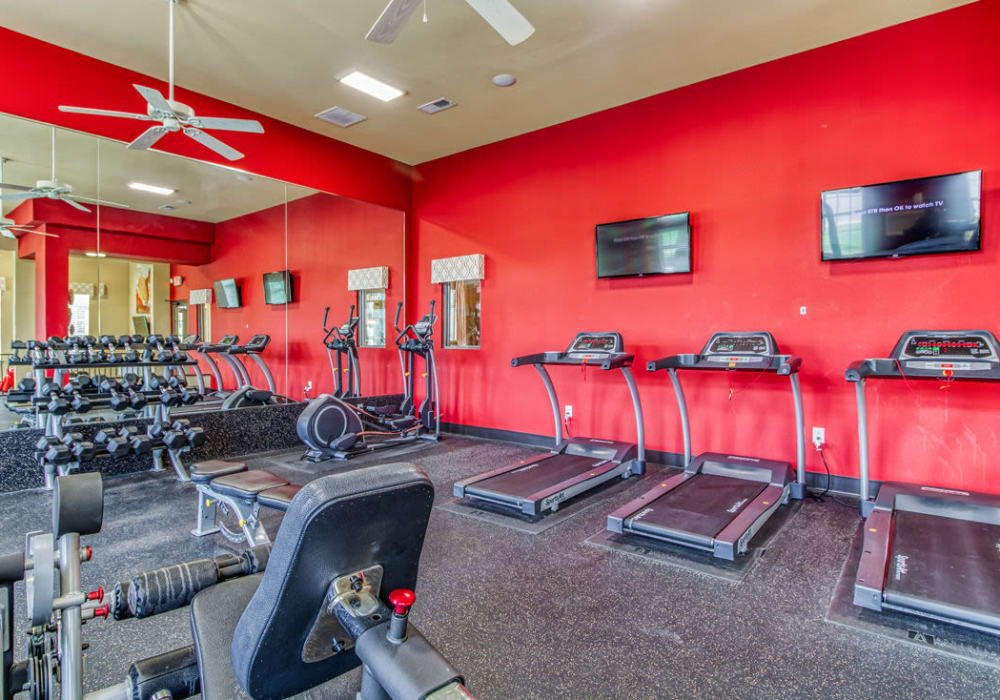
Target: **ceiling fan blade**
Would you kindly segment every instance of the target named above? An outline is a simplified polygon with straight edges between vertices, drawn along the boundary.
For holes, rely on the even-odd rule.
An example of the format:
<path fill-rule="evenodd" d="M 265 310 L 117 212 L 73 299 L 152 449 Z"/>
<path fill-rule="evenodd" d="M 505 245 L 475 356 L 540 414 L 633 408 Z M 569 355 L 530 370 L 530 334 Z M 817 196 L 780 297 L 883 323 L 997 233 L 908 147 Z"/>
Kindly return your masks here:
<path fill-rule="evenodd" d="M 256 120 L 205 117 L 195 117 L 188 123 L 193 127 L 255 133 L 265 133 L 262 125 Z"/>
<path fill-rule="evenodd" d="M 54 234 L 47 232 L 35 230 L 26 230 L 25 233 L 28 233 L 50 237 L 59 237 L 59 234 Z"/>
<path fill-rule="evenodd" d="M 191 127 L 187 127 L 183 129 L 183 133 L 229 160 L 237 160 L 242 158 L 243 154 L 214 137 L 199 129 Z"/>
<path fill-rule="evenodd" d="M 122 208 L 131 208 L 129 205 L 122 203 L 79 195 L 74 194 L 69 196 L 76 200 L 80 200 L 91 203 Z"/>
<path fill-rule="evenodd" d="M 7 228 L 2 228 L 0 231 L 0 236 L 12 239 L 17 240 L 17 238 L 13 231 Z"/>
<path fill-rule="evenodd" d="M 12 184 L 6 183 L 0 183 L 0 189 L 6 189 L 22 191 L 30 191 L 35 189 L 31 187 Z"/>
<path fill-rule="evenodd" d="M 173 110 L 171 106 L 159 91 L 153 88 L 142 86 L 134 83 L 133 86 L 147 102 L 151 106 L 158 111 L 173 115 Z"/>
<path fill-rule="evenodd" d="M 370 41 L 387 44 L 391 43 L 396 39 L 412 13 L 424 0 L 390 0 L 379 17 L 369 31 L 365 38 Z"/>
<path fill-rule="evenodd" d="M 77 209 L 84 212 L 90 213 L 90 209 L 75 201 L 67 197 L 59 197 L 60 200 Z"/>
<path fill-rule="evenodd" d="M 507 0 L 467 0 L 465 1 L 511 45 L 516 45 L 524 41 L 534 33 L 535 29 L 527 19 Z"/>
<path fill-rule="evenodd" d="M 61 112 L 114 117 L 129 118 L 149 121 L 153 119 L 146 114 L 142 114 L 100 109 L 65 106 L 60 105 L 58 108 Z"/>
<path fill-rule="evenodd" d="M 134 150 L 143 150 L 147 149 L 153 145 L 165 135 L 169 130 L 163 126 L 152 126 L 127 145 L 127 148 Z"/>
<path fill-rule="evenodd" d="M 0 200 L 13 201 L 34 198 L 42 196 L 41 194 L 33 191 L 23 192 L 0 195 Z"/>

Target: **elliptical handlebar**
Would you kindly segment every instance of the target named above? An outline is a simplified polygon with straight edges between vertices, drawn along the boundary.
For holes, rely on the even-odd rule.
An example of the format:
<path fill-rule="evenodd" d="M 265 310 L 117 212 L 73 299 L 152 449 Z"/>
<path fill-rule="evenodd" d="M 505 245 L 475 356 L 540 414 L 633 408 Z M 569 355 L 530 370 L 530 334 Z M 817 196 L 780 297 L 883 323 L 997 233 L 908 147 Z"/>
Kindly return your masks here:
<path fill-rule="evenodd" d="M 394 323 L 394 328 L 399 334 L 404 332 L 399 326 L 399 320 L 402 308 L 403 308 L 403 303 L 401 300 L 397 305 Z"/>
<path fill-rule="evenodd" d="M 410 338 L 422 344 L 429 344 L 433 330 L 433 326 L 437 318 L 434 311 L 436 300 L 431 298 L 429 313 L 425 316 L 416 324 L 407 324 L 401 330 L 398 325 L 398 320 L 399 312 L 402 306 L 402 302 L 398 303 L 396 321 L 393 325 L 398 332 L 395 342 L 398 347 L 406 343 L 406 339 Z M 409 334 L 412 330 L 412 336 Z"/>

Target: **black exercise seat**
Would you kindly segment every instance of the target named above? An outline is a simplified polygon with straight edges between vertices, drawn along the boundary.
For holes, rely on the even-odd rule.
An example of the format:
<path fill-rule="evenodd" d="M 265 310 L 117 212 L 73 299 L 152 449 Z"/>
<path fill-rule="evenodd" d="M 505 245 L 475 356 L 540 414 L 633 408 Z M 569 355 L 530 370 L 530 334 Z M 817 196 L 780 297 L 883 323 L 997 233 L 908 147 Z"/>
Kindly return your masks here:
<path fill-rule="evenodd" d="M 286 511 L 295 495 L 304 487 L 300 485 L 290 483 L 283 486 L 273 488 L 260 492 L 257 496 L 257 502 L 261 505 L 275 510 Z"/>
<path fill-rule="evenodd" d="M 238 682 L 231 660 L 231 647 L 235 630 L 240 618 L 257 589 L 263 574 L 254 574 L 205 589 L 195 596 L 190 606 L 192 631 L 201 677 L 200 691 L 203 700 L 252 700 Z"/>
<path fill-rule="evenodd" d="M 383 566 L 380 597 L 397 588 L 413 588 L 416 583 L 420 553 L 433 502 L 433 487 L 427 475 L 414 465 L 394 462 L 323 476 L 305 485 L 285 515 L 264 573 L 221 583 L 197 593 L 191 604 L 191 624 L 201 676 L 201 694 L 207 700 L 290 697 L 357 667 L 361 663 L 355 653 L 334 654 L 311 663 L 302 660 L 302 648 L 335 577 L 376 564 Z M 352 523 L 349 533 L 343 523 Z"/>
<path fill-rule="evenodd" d="M 278 487 L 287 485 L 288 481 L 266 470 L 252 470 L 218 477 L 211 481 L 212 490 L 221 495 L 244 499 L 253 499 L 261 492 Z"/>
<path fill-rule="evenodd" d="M 244 462 L 236 462 L 217 460 L 206 460 L 193 465 L 190 470 L 190 476 L 192 481 L 196 483 L 202 483 L 210 481 L 216 478 L 242 472 L 247 470 L 247 464 Z"/>

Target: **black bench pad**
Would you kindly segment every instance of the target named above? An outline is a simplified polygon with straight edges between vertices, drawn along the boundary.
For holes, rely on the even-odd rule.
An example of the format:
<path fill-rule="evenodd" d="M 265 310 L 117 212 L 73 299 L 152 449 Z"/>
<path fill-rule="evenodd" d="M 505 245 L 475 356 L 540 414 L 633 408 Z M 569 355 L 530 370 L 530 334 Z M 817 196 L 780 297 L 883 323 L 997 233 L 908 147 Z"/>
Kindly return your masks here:
<path fill-rule="evenodd" d="M 257 501 L 262 505 L 282 512 L 286 511 L 295 495 L 302 489 L 302 485 L 290 484 L 285 485 L 263 491 L 258 494 Z"/>
<path fill-rule="evenodd" d="M 266 470 L 252 470 L 219 477 L 211 481 L 212 489 L 222 495 L 248 499 L 256 497 L 262 491 L 286 485 L 288 481 Z"/>
<path fill-rule="evenodd" d="M 218 460 L 206 460 L 197 463 L 192 466 L 189 473 L 193 482 L 198 483 L 203 483 L 219 477 L 245 471 L 247 470 L 247 464 L 244 462 L 238 462 Z"/>

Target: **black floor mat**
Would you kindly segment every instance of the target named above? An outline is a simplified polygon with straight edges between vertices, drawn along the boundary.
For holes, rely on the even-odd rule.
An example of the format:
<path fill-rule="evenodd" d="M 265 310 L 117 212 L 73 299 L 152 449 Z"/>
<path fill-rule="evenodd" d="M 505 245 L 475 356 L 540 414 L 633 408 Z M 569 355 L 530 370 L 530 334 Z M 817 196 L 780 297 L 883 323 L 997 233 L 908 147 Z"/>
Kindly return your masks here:
<path fill-rule="evenodd" d="M 741 581 L 753 567 L 756 562 L 766 555 L 770 543 L 781 530 L 801 509 L 802 501 L 792 501 L 786 506 L 781 506 L 756 534 L 749 544 L 749 552 L 733 561 L 715 558 L 711 553 L 632 534 L 619 534 L 604 530 L 586 539 L 585 544 L 610 550 L 662 564 L 684 568 L 734 583 Z"/>
<path fill-rule="evenodd" d="M 891 611 L 878 612 L 853 605 L 854 582 L 863 541 L 863 522 L 859 527 L 830 604 L 826 617 L 827 621 L 886 638 L 1000 668 L 1000 638 L 981 632 L 942 622 L 927 619 L 914 615 Z"/>

